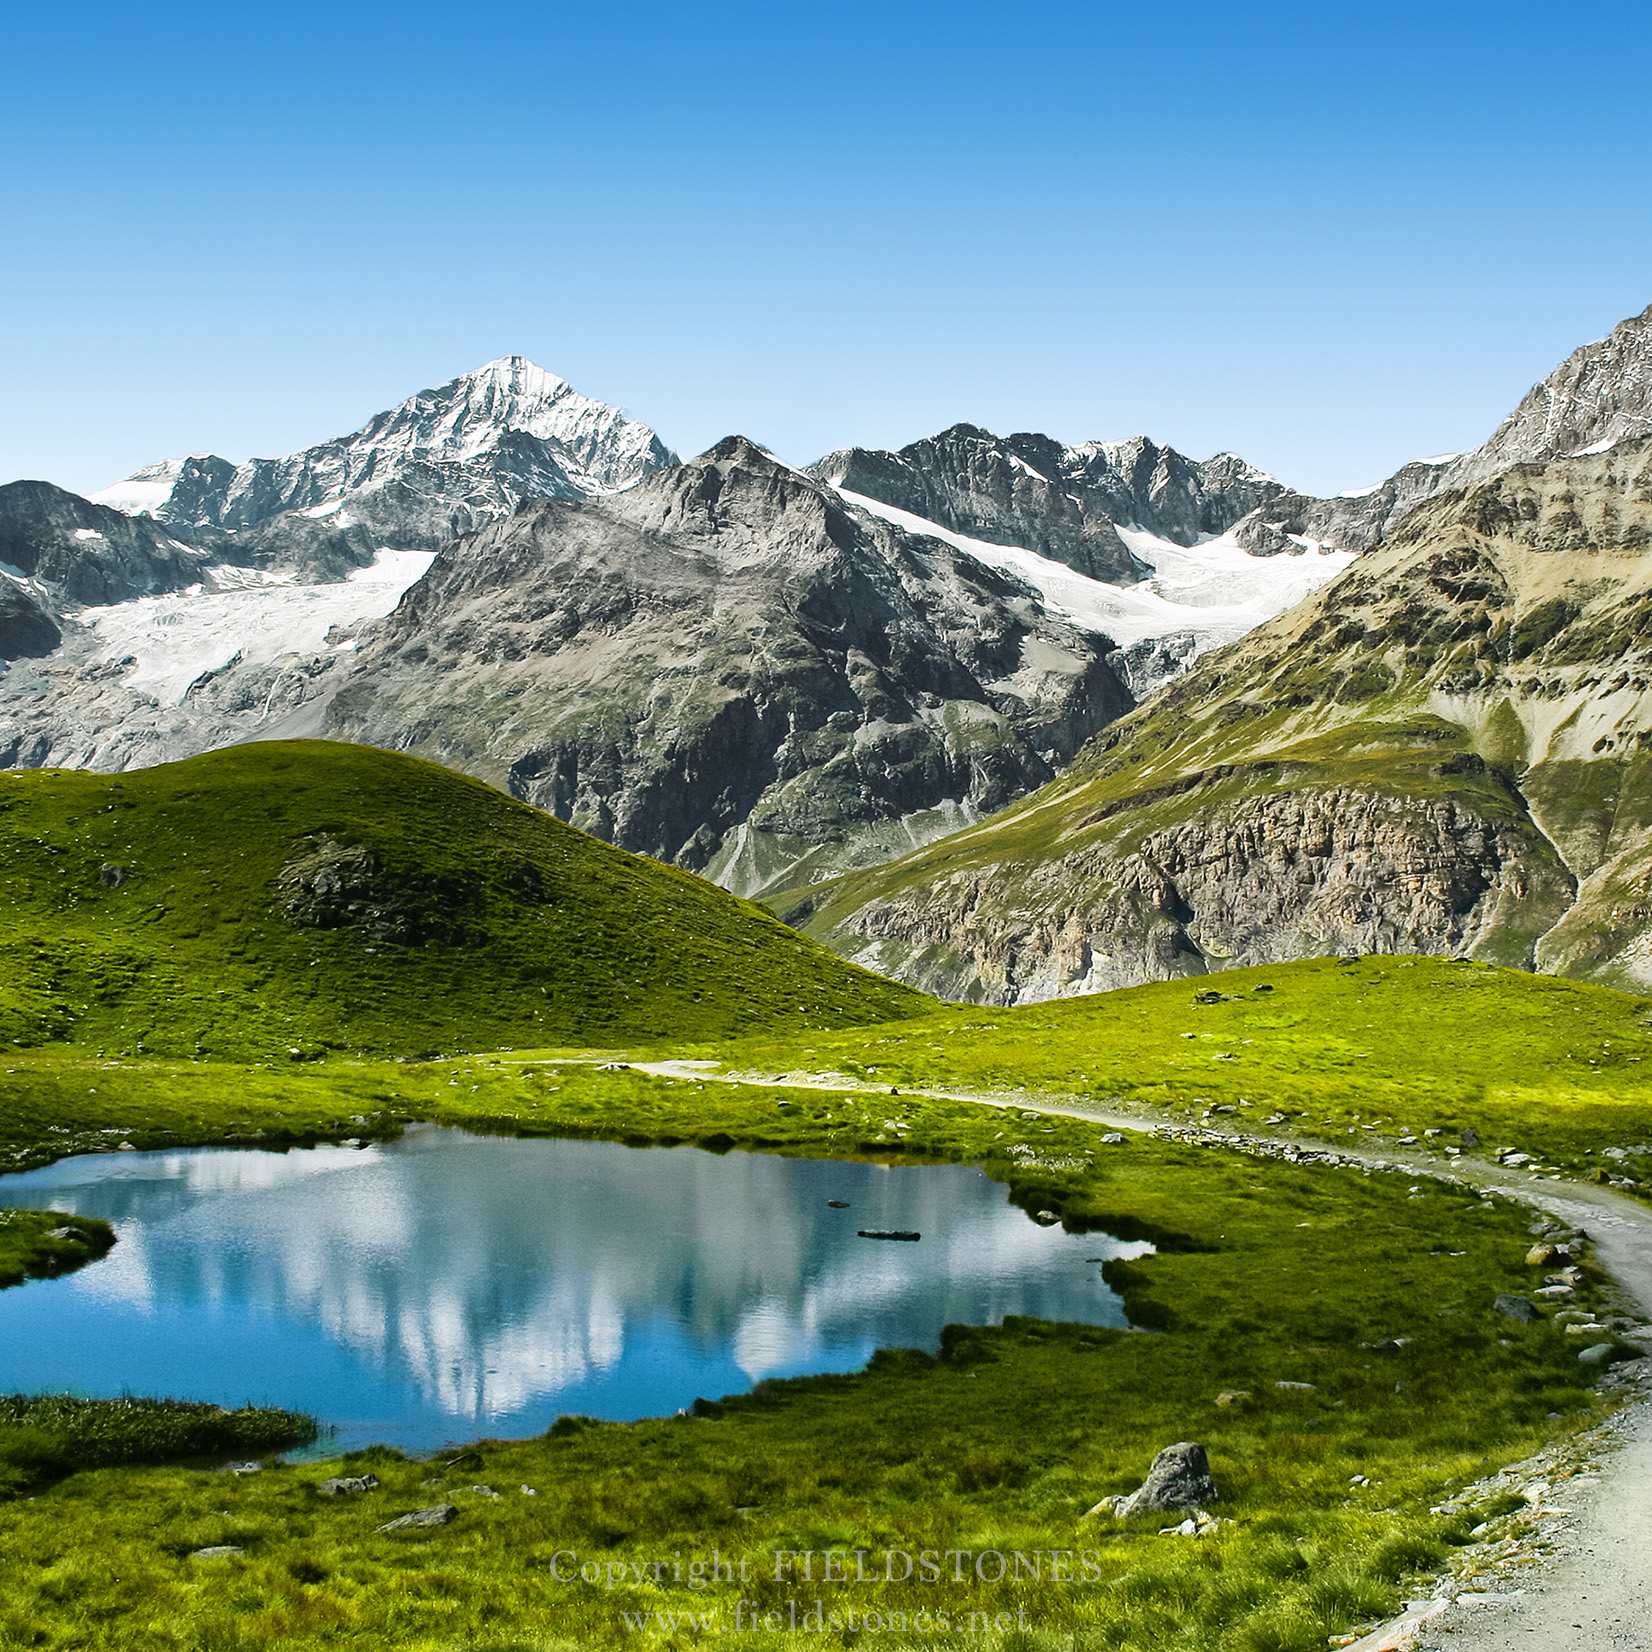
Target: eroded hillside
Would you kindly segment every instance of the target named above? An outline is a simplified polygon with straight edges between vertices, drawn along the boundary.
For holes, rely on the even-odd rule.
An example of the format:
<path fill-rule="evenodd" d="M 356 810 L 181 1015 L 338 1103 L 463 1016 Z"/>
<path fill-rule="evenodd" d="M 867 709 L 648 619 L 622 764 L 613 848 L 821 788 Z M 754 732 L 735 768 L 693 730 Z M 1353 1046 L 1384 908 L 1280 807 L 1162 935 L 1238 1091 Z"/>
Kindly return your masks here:
<path fill-rule="evenodd" d="M 850 956 L 948 995 L 1005 1002 L 1336 951 L 1460 954 L 1639 986 L 1652 977 L 1652 900 L 1648 900 L 1652 652 L 1643 622 L 1652 602 L 1652 440 L 1640 439 L 1544 465 L 1525 465 L 1427 502 L 1332 586 L 1202 664 L 1093 742 L 1060 780 L 988 822 L 889 867 L 796 894 L 778 908 Z"/>

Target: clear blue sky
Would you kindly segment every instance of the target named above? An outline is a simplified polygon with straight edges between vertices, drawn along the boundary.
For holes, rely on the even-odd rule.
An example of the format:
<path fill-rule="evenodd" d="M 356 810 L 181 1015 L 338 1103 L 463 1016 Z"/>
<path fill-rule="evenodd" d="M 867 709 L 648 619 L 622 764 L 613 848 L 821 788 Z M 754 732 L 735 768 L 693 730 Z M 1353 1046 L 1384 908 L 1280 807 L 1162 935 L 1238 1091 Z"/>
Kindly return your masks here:
<path fill-rule="evenodd" d="M 961 419 L 1077 439 L 1147 433 L 1200 456 L 1229 447 L 1300 487 L 1327 492 L 1374 481 L 1408 457 L 1471 446 L 1567 351 L 1652 302 L 1652 9 L 1641 3 L 1029 3 L 663 4 L 455 3 L 11 4 L 1 20 L 0 479 L 36 474 L 84 490 L 173 452 L 282 453 L 354 427 L 380 408 L 499 354 L 521 353 L 646 420 L 684 454 L 738 429 L 797 462 L 844 444 L 897 445 Z"/>

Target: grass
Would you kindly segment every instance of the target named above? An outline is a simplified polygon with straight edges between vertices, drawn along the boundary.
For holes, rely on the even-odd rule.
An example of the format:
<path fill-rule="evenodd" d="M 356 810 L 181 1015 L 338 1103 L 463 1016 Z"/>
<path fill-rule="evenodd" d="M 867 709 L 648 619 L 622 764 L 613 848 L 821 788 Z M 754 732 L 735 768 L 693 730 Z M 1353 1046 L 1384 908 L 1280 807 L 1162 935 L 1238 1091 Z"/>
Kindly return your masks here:
<path fill-rule="evenodd" d="M 195 1402 L 135 1398 L 91 1399 L 65 1395 L 29 1396 L 0 1397 L 0 1495 L 12 1494 L 88 1469 L 196 1458 L 250 1457 L 302 1445 L 316 1436 L 315 1424 L 309 1417 L 277 1409 L 248 1407 L 233 1411 Z"/>
<path fill-rule="evenodd" d="M 1402 1131 L 1440 1146 L 1465 1128 L 1578 1169 L 1651 1136 L 1652 1002 L 1596 987 L 1435 959 L 1317 960 L 1008 1011 L 944 1008 L 864 975 L 699 881 L 605 849 L 477 784 L 395 755 L 325 746 L 250 748 L 131 776 L 0 775 L 0 894 L 12 904 L 0 988 L 11 1052 L 0 1075 L 0 1163 L 17 1169 L 72 1152 L 224 1142 L 276 1148 L 390 1134 L 414 1118 L 480 1130 L 982 1165 L 1023 1208 L 1056 1211 L 1069 1227 L 1152 1240 L 1156 1255 L 1106 1267 L 1137 1331 L 1025 1321 L 949 1329 L 940 1349 L 882 1352 L 865 1371 L 706 1397 L 693 1416 L 624 1426 L 565 1420 L 540 1440 L 488 1444 L 450 1469 L 371 1452 L 345 1464 L 383 1482 L 357 1499 L 317 1495 L 327 1464 L 223 1476 L 139 1459 L 265 1454 L 303 1429 L 302 1419 L 142 1402 L 19 1401 L 0 1413 L 0 1481 L 35 1493 L 0 1506 L 0 1646 L 132 1649 L 693 1645 L 715 1629 L 627 1627 L 620 1613 L 813 1609 L 827 1615 L 902 1614 L 908 1640 L 1043 1652 L 1149 1646 L 1180 1652 L 1293 1652 L 1387 1609 L 1410 1570 L 1435 1564 L 1487 1511 L 1423 1512 L 1600 1406 L 1562 1326 L 1503 1321 L 1491 1300 L 1541 1284 L 1520 1210 L 1435 1179 L 1278 1162 L 1140 1133 L 1110 1144 L 1095 1121 L 1028 1112 L 1025 1100 L 1286 1127 L 1389 1148 Z M 1161 1446 L 1188 1437 L 1210 1449 L 1226 1524 L 1195 1540 L 1086 1514 L 1101 1496 L 1134 1487 Z M 797 1586 L 772 1580 L 773 1550 L 912 1553 L 1004 1554 L 1010 1574 Z M 695 1589 L 652 1573 L 682 1553 L 748 1560 L 750 1579 Z M 705 1057 L 747 1082 L 650 1076 L 628 1063 L 657 1056 Z M 376 1531 L 391 1516 L 442 1500 L 460 1509 L 453 1523 L 403 1535 Z M 761 1644 L 813 1648 L 821 1636 L 787 1629 Z M 912 1093 L 926 1088 L 982 1095 L 1000 1106 Z M 598 1580 L 564 1582 L 569 1553 Z"/>
<path fill-rule="evenodd" d="M 627 1425 L 563 1422 L 540 1440 L 487 1444 L 449 1469 L 369 1452 L 341 1465 L 383 1482 L 363 1498 L 321 1499 L 314 1486 L 341 1464 L 276 1468 L 242 1479 L 163 1468 L 86 1471 L 0 1511 L 0 1647 L 310 1647 L 324 1642 L 413 1648 L 691 1644 L 694 1633 L 627 1630 L 621 1612 L 713 1612 L 728 1626 L 739 1601 L 799 1612 L 957 1612 L 967 1643 L 968 1612 L 1009 1613 L 1022 1647 L 1304 1648 L 1389 1606 L 1398 1580 L 1465 1541 L 1476 1511 L 1434 1517 L 1424 1509 L 1594 1408 L 1575 1349 L 1556 1324 L 1514 1325 L 1489 1311 L 1494 1295 L 1540 1283 L 1519 1209 L 1436 1181 L 1273 1163 L 1150 1136 L 1107 1145 L 1092 1122 L 909 1095 L 704 1084 L 543 1054 L 407 1066 L 216 1070 L 185 1062 L 128 1069 L 132 1092 L 70 1095 L 70 1130 L 147 1093 L 194 1098 L 193 1125 L 234 1106 L 242 1135 L 305 1095 L 333 1119 L 381 1085 L 382 1129 L 404 1114 L 493 1129 L 981 1163 L 1023 1207 L 1057 1209 L 1069 1226 L 1153 1239 L 1157 1255 L 1107 1269 L 1142 1334 L 1030 1321 L 950 1330 L 941 1350 L 882 1353 L 865 1373 L 778 1383 L 696 1407 L 697 1416 Z M 880 1576 L 886 1551 L 984 1554 L 1067 1553 L 1074 1583 L 1029 1579 L 784 1586 L 772 1581 L 774 1550 L 829 1550 L 862 1551 Z M 1208 1446 L 1227 1524 L 1205 1539 L 1160 1538 L 1161 1522 L 1087 1518 L 1098 1498 L 1136 1485 L 1158 1448 L 1185 1437 Z M 650 1570 L 679 1555 L 747 1559 L 751 1586 L 690 1589 Z M 404 1535 L 375 1531 L 393 1515 L 446 1500 L 461 1511 L 451 1525 Z M 818 1646 L 818 1635 L 760 1635 L 765 1646 Z M 571 1551 L 599 1583 L 561 1582 Z M 219 1544 L 245 1551 L 220 1561 L 189 1558 Z"/>
<path fill-rule="evenodd" d="M 306 1060 L 336 1049 L 392 1055 L 577 1039 L 587 1046 L 659 1037 L 725 1038 L 742 1032 L 889 1019 L 926 1008 L 932 1000 L 853 967 L 699 878 L 607 846 L 479 782 L 402 754 L 326 741 L 241 746 L 114 777 L 77 771 L 0 772 L 0 1039 L 16 1049 L 66 1043 L 108 1053 Z"/>
<path fill-rule="evenodd" d="M 0 1208 L 0 1288 L 19 1284 L 27 1277 L 47 1277 L 74 1270 L 106 1253 L 114 1242 L 114 1230 L 104 1221 L 53 1211 Z"/>
<path fill-rule="evenodd" d="M 1006 1010 L 955 1007 L 877 1027 L 821 1029 L 728 1042 L 639 1042 L 612 1054 L 633 1059 L 701 1056 L 755 1080 L 788 1076 L 868 1090 L 938 1088 L 1009 1099 L 1020 1093 L 1078 1106 L 1134 1108 L 1229 1127 L 1262 1126 L 1391 1151 L 1405 1134 L 1439 1158 L 1471 1128 L 1488 1151 L 1512 1145 L 1574 1172 L 1618 1175 L 1648 1161 L 1602 1155 L 1652 1142 L 1652 1001 L 1601 987 L 1461 961 L 1369 956 L 1356 961 L 1312 960 Z M 16 1050 L 0 1073 L 0 1163 L 19 1167 L 128 1140 L 141 1148 L 229 1140 L 275 1146 L 393 1131 L 413 1117 L 496 1131 L 608 1131 L 631 1119 L 642 1076 L 592 1073 L 608 1056 L 561 1049 L 482 1053 L 399 1065 L 338 1055 L 310 1064 L 116 1058 L 62 1045 Z M 823 1132 L 750 1097 L 693 1084 L 645 1090 L 674 1102 L 656 1131 L 689 1140 L 724 1135 L 775 1143 L 838 1152 L 860 1140 L 858 1123 Z M 878 1120 L 889 1109 L 868 1094 L 842 1104 L 841 1120 Z"/>
<path fill-rule="evenodd" d="M 1573 1172 L 1618 1175 L 1623 1166 L 1600 1151 L 1652 1144 L 1652 1000 L 1600 987 L 1464 961 L 1369 956 L 1341 962 L 1326 959 L 1239 970 L 1010 1010 L 955 1010 L 877 1031 L 849 1029 L 785 1040 L 750 1040 L 721 1055 L 746 1072 L 829 1071 L 881 1085 L 1035 1091 L 1081 1104 L 1140 1106 L 1239 1129 L 1276 1119 L 1274 1129 L 1339 1138 L 1350 1146 L 1390 1148 L 1406 1134 L 1438 1155 L 1472 1129 L 1485 1152 L 1511 1145 Z"/>

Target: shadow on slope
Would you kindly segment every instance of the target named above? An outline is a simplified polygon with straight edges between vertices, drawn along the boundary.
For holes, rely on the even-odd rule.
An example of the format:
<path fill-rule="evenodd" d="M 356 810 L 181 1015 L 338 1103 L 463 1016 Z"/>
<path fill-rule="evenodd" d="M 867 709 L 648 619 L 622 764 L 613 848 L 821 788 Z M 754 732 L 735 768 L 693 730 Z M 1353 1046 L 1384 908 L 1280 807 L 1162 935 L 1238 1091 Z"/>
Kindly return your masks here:
<path fill-rule="evenodd" d="M 73 771 L 21 771 L 0 776 L 0 1040 L 23 1045 L 60 1041 L 117 1051 L 228 1056 L 312 1056 L 334 1047 L 385 1053 L 572 1041 L 599 1046 L 656 1037 L 721 1038 L 738 1032 L 886 1020 L 925 1009 L 921 995 L 865 973 L 700 879 L 605 845 L 477 781 L 398 753 L 331 742 L 284 742 L 231 748 L 150 770 L 110 776 Z"/>

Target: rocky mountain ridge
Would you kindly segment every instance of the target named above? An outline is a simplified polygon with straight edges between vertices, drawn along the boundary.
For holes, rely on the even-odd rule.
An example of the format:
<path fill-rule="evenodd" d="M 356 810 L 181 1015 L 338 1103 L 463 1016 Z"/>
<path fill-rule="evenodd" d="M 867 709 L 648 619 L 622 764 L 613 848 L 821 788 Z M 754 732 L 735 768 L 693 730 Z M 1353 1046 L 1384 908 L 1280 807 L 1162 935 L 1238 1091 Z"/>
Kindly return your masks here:
<path fill-rule="evenodd" d="M 1032 432 L 1000 437 L 973 425 L 961 424 L 895 452 L 854 448 L 831 453 L 807 469 L 809 475 L 973 538 L 1025 548 L 1108 583 L 1131 584 L 1149 573 L 1118 533 L 1119 526 L 1142 528 L 1183 547 L 1220 533 L 1265 501 L 1287 491 L 1283 485 L 1230 453 L 1199 463 L 1141 436 L 1121 443 L 1091 442 L 1067 446 Z"/>
<path fill-rule="evenodd" d="M 885 867 L 776 899 L 789 918 L 868 965 L 951 996 L 1009 1002 L 1336 951 L 1413 951 L 1480 957 L 1645 988 L 1652 973 L 1652 649 L 1641 623 L 1652 597 L 1652 439 L 1622 438 L 1598 452 L 1516 467 L 1429 501 L 1332 585 L 1199 665 L 1090 744 L 1061 779 L 988 822 Z"/>
<path fill-rule="evenodd" d="M 543 501 L 446 549 L 428 574 L 364 643 L 344 680 L 311 713 L 326 736 L 404 748 L 485 777 L 606 840 L 693 868 L 747 894 L 800 867 L 863 864 L 962 824 L 1051 777 L 1090 736 L 1133 702 L 1107 657 L 1111 644 L 1043 610 L 1034 592 L 936 540 L 915 536 L 844 505 L 833 492 L 737 437 L 691 462 L 649 477 L 627 493 L 582 501 Z"/>
<path fill-rule="evenodd" d="M 253 459 L 237 465 L 211 454 L 161 461 L 91 495 L 91 501 L 167 524 L 226 535 L 225 561 L 333 578 L 370 561 L 380 548 L 432 550 L 533 498 L 576 498 L 625 489 L 649 472 L 676 462 L 652 430 L 612 407 L 580 395 L 564 380 L 519 357 L 505 357 L 409 398 L 352 433 L 277 459 Z"/>
<path fill-rule="evenodd" d="M 1606 337 L 1583 345 L 1533 387 L 1484 444 L 1471 452 L 1413 461 L 1377 485 L 1326 499 L 1284 490 L 1234 525 L 1235 538 L 1258 553 L 1283 549 L 1305 537 L 1359 553 L 1371 549 L 1415 507 L 1443 493 L 1483 482 L 1517 464 L 1541 463 L 1605 450 L 1618 441 L 1652 434 L 1652 308 L 1618 323 Z"/>

